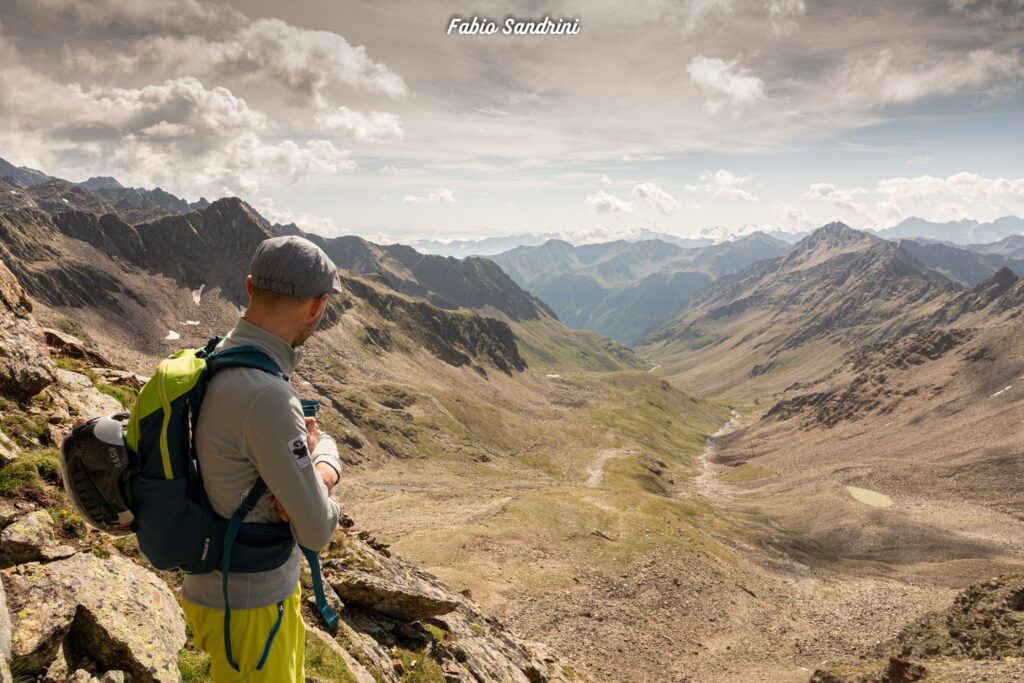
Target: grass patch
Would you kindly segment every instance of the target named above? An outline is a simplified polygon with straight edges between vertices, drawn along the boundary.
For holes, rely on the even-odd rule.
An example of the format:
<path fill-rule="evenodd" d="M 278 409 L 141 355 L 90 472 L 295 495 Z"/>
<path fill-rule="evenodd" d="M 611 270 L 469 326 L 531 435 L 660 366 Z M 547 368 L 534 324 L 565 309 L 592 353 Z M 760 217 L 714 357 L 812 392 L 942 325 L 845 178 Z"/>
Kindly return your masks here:
<path fill-rule="evenodd" d="M 344 683 L 354 683 L 356 679 L 347 666 L 344 659 L 318 638 L 307 631 L 305 639 L 305 658 L 304 663 L 306 675 L 325 681 Z"/>
<path fill-rule="evenodd" d="M 178 654 L 178 667 L 183 683 L 206 683 L 211 680 L 210 670 L 211 666 L 211 660 L 209 655 L 191 645 L 192 634 L 188 632 L 189 643 Z"/>
<path fill-rule="evenodd" d="M 139 393 L 133 388 L 116 384 L 95 384 L 96 387 L 99 392 L 115 398 L 126 410 L 131 410 Z"/>
<path fill-rule="evenodd" d="M 421 623 L 424 627 L 431 635 L 438 644 L 445 644 L 451 637 L 451 633 L 447 630 L 434 624 L 428 623 Z"/>
<path fill-rule="evenodd" d="M 445 677 L 443 671 L 439 665 L 425 653 L 399 649 L 397 656 L 402 665 L 403 670 L 399 680 L 403 683 L 445 683 Z"/>
<path fill-rule="evenodd" d="M 15 498 L 36 497 L 43 492 L 45 483 L 50 483 L 56 485 L 60 483 L 59 459 L 60 455 L 56 449 L 38 448 L 21 453 L 17 460 L 0 468 L 0 496 Z"/>
<path fill-rule="evenodd" d="M 19 412 L 11 412 L 0 419 L 0 428 L 15 441 L 18 446 L 24 448 L 37 448 L 48 439 L 47 423 L 42 416 L 32 416 Z"/>
<path fill-rule="evenodd" d="M 779 472 L 772 469 L 748 462 L 729 468 L 720 474 L 718 478 L 723 481 L 730 483 L 737 484 L 747 483 L 764 479 L 778 476 Z"/>

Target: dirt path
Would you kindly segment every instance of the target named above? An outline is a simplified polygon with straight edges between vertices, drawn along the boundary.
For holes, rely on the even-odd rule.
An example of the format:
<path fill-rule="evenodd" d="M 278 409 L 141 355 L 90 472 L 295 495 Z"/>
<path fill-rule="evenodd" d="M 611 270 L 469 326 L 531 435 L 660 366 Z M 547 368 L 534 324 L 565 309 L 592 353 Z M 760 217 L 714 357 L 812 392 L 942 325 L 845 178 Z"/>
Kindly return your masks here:
<path fill-rule="evenodd" d="M 725 495 L 728 491 L 729 487 L 718 480 L 716 475 L 722 469 L 710 460 L 718 452 L 717 439 L 733 431 L 739 427 L 741 418 L 740 414 L 734 410 L 729 420 L 716 432 L 707 438 L 705 448 L 699 458 L 701 472 L 693 481 L 702 495 L 709 497 L 716 495 Z"/>
<path fill-rule="evenodd" d="M 607 462 L 612 459 L 627 456 L 631 453 L 630 449 L 622 448 L 617 449 L 606 449 L 599 452 L 591 464 L 588 469 L 588 478 L 584 484 L 588 487 L 593 488 L 600 485 L 604 476 L 604 469 Z"/>

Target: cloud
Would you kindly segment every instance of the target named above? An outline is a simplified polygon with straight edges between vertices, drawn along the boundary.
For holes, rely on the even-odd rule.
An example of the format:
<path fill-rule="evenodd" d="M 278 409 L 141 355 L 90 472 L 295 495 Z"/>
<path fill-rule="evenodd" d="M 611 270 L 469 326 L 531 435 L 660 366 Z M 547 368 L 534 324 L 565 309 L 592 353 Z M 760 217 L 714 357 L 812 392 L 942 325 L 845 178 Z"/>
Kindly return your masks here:
<path fill-rule="evenodd" d="M 643 183 L 635 186 L 632 190 L 632 196 L 639 199 L 644 199 L 652 206 L 664 214 L 668 214 L 672 213 L 678 209 L 680 205 L 677 200 L 654 183 Z"/>
<path fill-rule="evenodd" d="M 403 203 L 413 205 L 435 205 L 454 206 L 456 201 L 451 190 L 444 188 L 437 188 L 439 189 L 424 196 L 410 195 L 406 195 L 403 200 Z"/>
<path fill-rule="evenodd" d="M 870 190 L 860 187 L 845 190 L 828 183 L 816 183 L 811 185 L 804 195 L 805 198 L 823 200 L 842 210 L 847 218 L 861 226 L 880 228 L 888 227 L 897 223 L 903 219 L 904 214 L 899 205 L 890 200 L 883 200 L 878 202 L 872 207 L 856 200 L 855 196 L 868 194 Z"/>
<path fill-rule="evenodd" d="M 254 206 L 258 212 L 272 223 L 276 223 L 284 225 L 295 224 L 302 230 L 327 236 L 333 236 L 343 234 L 338 228 L 333 219 L 301 211 L 296 211 L 286 207 L 279 207 L 271 198 L 262 198 L 255 201 Z"/>
<path fill-rule="evenodd" d="M 907 159 L 906 163 L 908 166 L 917 165 L 927 165 L 930 161 L 930 156 L 927 154 L 918 154 L 920 155 L 915 155 Z"/>
<path fill-rule="evenodd" d="M 804 0 L 769 0 L 768 7 L 769 19 L 775 34 L 784 35 L 791 33 L 797 29 L 796 17 L 804 15 L 806 8 Z"/>
<path fill-rule="evenodd" d="M 395 115 L 387 112 L 371 111 L 368 115 L 342 106 L 332 111 L 322 112 L 315 115 L 315 121 L 323 129 L 341 134 L 347 137 L 360 141 L 376 142 L 388 140 L 401 140 L 404 134 L 400 119 Z"/>
<path fill-rule="evenodd" d="M 602 184 L 608 185 L 612 184 L 612 181 L 607 174 L 602 174 L 599 180 Z"/>
<path fill-rule="evenodd" d="M 65 60 L 96 73 L 111 72 L 131 77 L 141 70 L 190 75 L 210 82 L 235 82 L 274 83 L 284 88 L 295 103 L 329 107 L 328 88 L 336 83 L 394 98 L 404 97 L 409 91 L 403 79 L 389 67 L 370 58 L 364 46 L 352 46 L 342 35 L 329 31 L 304 29 L 275 18 L 253 19 L 220 3 L 191 0 L 17 0 L 19 8 L 35 25 L 46 25 L 53 33 L 87 34 L 97 47 L 66 47 Z"/>
<path fill-rule="evenodd" d="M 878 106 L 909 103 L 928 97 L 968 92 L 985 93 L 993 98 L 1020 91 L 1024 71 L 1024 63 L 1018 54 L 1001 54 L 992 50 L 981 49 L 964 52 L 935 53 L 905 49 L 884 48 L 876 54 L 847 63 L 840 70 L 836 85 L 842 99 L 860 106 Z"/>
<path fill-rule="evenodd" d="M 633 213 L 635 209 L 634 205 L 602 190 L 599 191 L 586 197 L 584 203 L 594 212 L 600 214 L 618 214 Z"/>
<path fill-rule="evenodd" d="M 749 201 L 756 201 L 756 197 L 740 187 L 752 180 L 752 176 L 737 176 L 726 170 L 721 169 L 713 172 L 709 170 L 703 172 L 699 179 L 705 183 L 700 186 L 688 185 L 686 189 L 700 189 L 717 198 L 731 198 Z"/>
<path fill-rule="evenodd" d="M 683 36 L 691 36 L 706 25 L 714 21 L 720 22 L 733 13 L 733 0 L 690 0 L 684 7 L 684 23 L 682 31 Z"/>
<path fill-rule="evenodd" d="M 26 68 L 18 66 L 0 69 L 0 121 L 11 139 L 31 135 L 36 152 L 32 158 L 46 158 L 57 153 L 69 154 L 72 162 L 92 172 L 115 173 L 125 182 L 147 186 L 160 185 L 185 194 L 245 194 L 257 191 L 263 182 L 288 185 L 310 176 L 353 170 L 356 164 L 327 140 L 309 140 L 301 146 L 290 140 L 269 142 L 263 138 L 269 124 L 266 116 L 224 87 L 206 88 L 197 78 L 177 78 L 139 88 L 83 87 L 77 84 L 64 85 Z"/>
<path fill-rule="evenodd" d="M 154 36 L 139 41 L 136 46 L 135 59 L 139 67 L 179 70 L 220 80 L 230 78 L 260 83 L 273 82 L 285 88 L 297 103 L 328 107 L 327 88 L 333 84 L 340 83 L 371 92 L 381 93 L 393 98 L 404 97 L 408 91 L 403 79 L 388 67 L 369 58 L 363 46 L 354 47 L 342 36 L 333 32 L 302 29 L 277 19 L 258 19 L 244 24 L 238 31 L 223 39 L 210 38 L 202 35 L 179 36 Z"/>
<path fill-rule="evenodd" d="M 968 201 L 983 200 L 1024 202 L 1024 177 L 1016 179 L 1002 178 L 986 178 L 975 173 L 961 172 L 943 179 L 928 175 L 911 178 L 897 177 L 879 181 L 877 191 L 896 199 L 925 200 L 937 197 L 942 198 L 954 197 L 958 199 Z"/>
<path fill-rule="evenodd" d="M 765 98 L 763 81 L 755 76 L 747 69 L 740 68 L 737 60 L 728 62 L 718 58 L 711 58 L 699 55 L 688 62 L 687 71 L 692 81 L 702 90 L 714 96 L 708 103 L 709 110 L 716 111 L 726 104 L 736 107 L 742 107 Z"/>

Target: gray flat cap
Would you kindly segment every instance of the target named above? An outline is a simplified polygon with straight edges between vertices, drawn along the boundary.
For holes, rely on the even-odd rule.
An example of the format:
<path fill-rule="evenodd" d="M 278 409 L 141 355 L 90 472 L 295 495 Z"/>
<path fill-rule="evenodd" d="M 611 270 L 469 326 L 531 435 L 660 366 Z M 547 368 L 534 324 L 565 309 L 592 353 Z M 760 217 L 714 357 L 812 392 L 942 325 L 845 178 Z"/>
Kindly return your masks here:
<path fill-rule="evenodd" d="M 251 262 L 250 270 L 253 286 L 260 289 L 301 298 L 317 298 L 327 293 L 343 292 L 335 265 L 323 250 L 307 239 L 296 236 L 282 236 L 265 240 L 258 247 Z"/>

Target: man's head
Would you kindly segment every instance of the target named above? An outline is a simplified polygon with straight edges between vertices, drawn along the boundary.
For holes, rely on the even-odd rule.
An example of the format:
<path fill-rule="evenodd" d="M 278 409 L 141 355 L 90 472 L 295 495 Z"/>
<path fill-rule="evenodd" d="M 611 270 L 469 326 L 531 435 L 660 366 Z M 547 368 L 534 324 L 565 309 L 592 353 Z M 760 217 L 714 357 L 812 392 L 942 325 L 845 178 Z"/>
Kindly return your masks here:
<path fill-rule="evenodd" d="M 294 235 L 268 239 L 261 243 L 253 257 L 247 282 L 250 304 L 245 316 L 247 320 L 276 334 L 296 348 L 311 336 L 322 318 L 329 294 L 342 291 L 335 265 L 321 249 L 308 240 Z"/>

